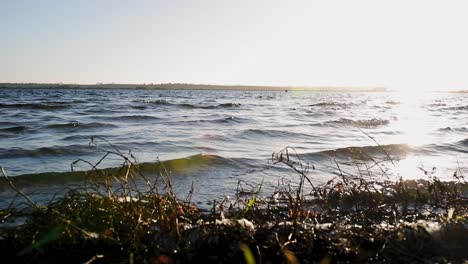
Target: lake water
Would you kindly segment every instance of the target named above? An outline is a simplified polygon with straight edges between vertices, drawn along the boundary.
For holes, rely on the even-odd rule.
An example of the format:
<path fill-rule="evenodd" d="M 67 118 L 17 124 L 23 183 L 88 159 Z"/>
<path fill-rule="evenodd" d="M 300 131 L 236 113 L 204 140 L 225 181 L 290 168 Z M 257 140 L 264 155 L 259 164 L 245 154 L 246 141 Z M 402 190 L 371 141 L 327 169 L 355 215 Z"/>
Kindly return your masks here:
<path fill-rule="evenodd" d="M 468 167 L 468 94 L 454 93 L 357 93 L 282 91 L 232 91 L 105 89 L 0 89 L 0 162 L 11 176 L 49 172 L 70 171 L 70 164 L 77 159 L 84 159 L 94 163 L 111 148 L 103 140 L 90 144 L 92 136 L 108 140 L 124 153 L 132 153 L 141 163 L 184 158 L 189 160 L 200 155 L 218 161 L 209 165 L 185 168 L 173 173 L 173 180 L 176 191 L 183 193 L 194 183 L 196 200 L 211 200 L 234 191 L 239 180 L 258 184 L 264 177 L 266 186 L 276 186 L 281 179 L 297 179 L 295 173 L 283 166 L 271 164 L 271 154 L 288 146 L 294 147 L 304 162 L 316 166 L 309 176 L 318 185 L 337 175 L 335 160 L 351 171 L 360 171 L 364 165 L 356 161 L 384 160 L 389 155 L 393 161 L 382 162 L 386 177 L 410 179 L 427 178 L 427 173 L 451 181 L 454 171 L 466 172 Z M 113 167 L 122 163 L 114 156 L 105 160 L 101 167 Z M 31 180 L 30 190 L 35 191 L 35 180 Z M 83 164 L 76 169 L 89 169 Z"/>

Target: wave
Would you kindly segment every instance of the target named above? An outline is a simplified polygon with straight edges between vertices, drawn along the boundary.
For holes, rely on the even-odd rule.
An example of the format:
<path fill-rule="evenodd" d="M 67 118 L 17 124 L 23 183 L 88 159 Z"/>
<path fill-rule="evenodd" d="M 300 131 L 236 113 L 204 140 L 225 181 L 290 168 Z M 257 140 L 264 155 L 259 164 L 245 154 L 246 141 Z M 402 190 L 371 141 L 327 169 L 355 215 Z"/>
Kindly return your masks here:
<path fill-rule="evenodd" d="M 343 125 L 348 126 L 353 126 L 365 128 L 374 128 L 387 125 L 391 122 L 390 121 L 385 119 L 380 119 L 376 118 L 359 120 L 355 120 L 344 118 L 339 118 L 341 119 L 331 121 L 327 121 L 323 124 L 325 125 L 332 126 L 339 126 Z"/>
<path fill-rule="evenodd" d="M 260 136 L 265 137 L 274 137 L 279 138 L 277 137 L 296 138 L 302 138 L 307 137 L 309 136 L 305 134 L 288 131 L 280 130 L 275 130 L 255 129 L 248 129 L 241 132 L 241 135 L 250 139 Z"/>
<path fill-rule="evenodd" d="M 432 103 L 427 105 L 429 107 L 444 107 L 448 105 L 445 103 Z"/>
<path fill-rule="evenodd" d="M 178 173 L 184 173 L 189 172 L 209 166 L 222 164 L 227 163 L 228 159 L 216 155 L 199 154 L 181 158 L 163 161 L 162 164 L 168 171 Z M 155 168 L 155 163 L 142 163 L 141 166 L 143 172 L 155 175 L 159 173 L 158 168 Z"/>
<path fill-rule="evenodd" d="M 209 122 L 216 123 L 242 123 L 248 121 L 248 119 L 244 118 L 235 117 L 231 116 L 232 117 L 221 118 L 219 119 L 209 120 Z"/>
<path fill-rule="evenodd" d="M 141 173 L 147 176 L 158 175 L 165 172 L 182 174 L 192 172 L 209 166 L 226 164 L 230 163 L 231 160 L 215 155 L 198 154 L 186 157 L 168 160 L 160 162 L 150 162 L 140 163 L 138 167 Z M 17 187 L 30 186 L 45 185 L 68 184 L 85 180 L 87 173 L 86 171 L 76 171 L 72 172 L 51 172 L 28 174 L 26 174 L 10 177 Z M 121 167 L 113 167 L 111 168 L 100 169 L 99 171 L 106 172 L 101 175 L 122 174 Z M 0 189 L 9 188 L 8 184 L 4 181 L 0 181 Z"/>
<path fill-rule="evenodd" d="M 430 145 L 429 144 L 428 149 L 431 150 L 442 152 L 447 152 L 447 151 L 459 153 L 468 153 L 468 138 L 465 138 L 465 139 L 457 141 L 457 142 L 448 143 L 435 145 L 436 144 Z"/>
<path fill-rule="evenodd" d="M 239 103 L 221 103 L 223 104 L 219 104 L 218 107 L 224 108 L 239 107 L 242 105 Z"/>
<path fill-rule="evenodd" d="M 142 110 L 147 109 L 147 106 L 143 105 L 132 105 L 131 107 L 135 109 Z"/>
<path fill-rule="evenodd" d="M 223 103 L 216 105 L 201 105 L 185 103 L 172 103 L 164 99 L 159 99 L 157 100 L 135 100 L 132 102 L 142 103 L 151 105 L 155 105 L 170 106 L 179 107 L 189 109 L 211 109 L 226 108 L 230 108 L 239 107 L 242 105 L 239 103 Z"/>
<path fill-rule="evenodd" d="M 51 103 L 25 103 L 5 104 L 0 104 L 0 109 L 24 109 L 43 110 L 62 110 L 70 107 L 71 106 L 67 103 L 63 102 L 55 102 Z"/>
<path fill-rule="evenodd" d="M 453 111 L 459 111 L 468 110 L 468 105 L 464 105 L 466 106 L 456 106 L 443 108 L 440 110 Z"/>
<path fill-rule="evenodd" d="M 71 102 L 71 103 L 76 104 L 81 104 L 88 103 L 88 101 L 83 99 L 76 99 L 72 101 Z"/>
<path fill-rule="evenodd" d="M 259 163 L 259 160 L 244 158 L 227 158 L 216 155 L 198 154 L 195 155 L 158 162 L 146 162 L 140 163 L 138 167 L 145 176 L 156 176 L 165 170 L 175 176 L 179 176 L 215 166 L 222 166 L 243 168 L 250 167 L 250 168 L 265 167 L 264 160 Z M 319 159 L 332 156 L 339 158 L 345 158 L 350 157 L 362 160 L 369 160 L 369 157 L 381 157 L 387 152 L 392 158 L 396 156 L 398 157 L 413 150 L 408 145 L 400 144 L 392 144 L 394 145 L 372 146 L 339 148 L 334 150 L 330 150 L 311 153 L 301 154 L 301 158 L 304 160 L 308 158 Z M 88 174 L 84 171 L 78 171 L 74 172 L 51 172 L 32 174 L 26 174 L 15 176 L 11 178 L 18 187 L 25 186 L 68 184 L 83 181 Z M 25 155 L 43 155 L 46 153 L 51 153 L 63 155 L 64 153 L 76 155 L 76 151 L 88 152 L 86 151 L 96 151 L 87 145 L 72 145 L 63 147 L 43 148 L 32 150 L 18 150 L 16 154 L 23 156 Z M 118 174 L 122 173 L 119 166 L 101 169 L 104 175 Z M 0 189 L 9 187 L 5 182 L 0 181 Z M 0 159 L 2 152 L 0 149 Z M 465 144 L 468 144 L 468 140 Z"/>
<path fill-rule="evenodd" d="M 309 106 L 314 107 L 321 107 L 338 108 L 343 108 L 345 109 L 350 107 L 354 104 L 348 103 L 330 102 L 319 102 L 321 103 L 317 103 L 309 105 Z"/>
<path fill-rule="evenodd" d="M 194 108 L 201 108 L 196 106 L 196 105 L 186 103 L 182 103 L 177 106 L 179 106 L 183 108 L 193 109 Z"/>
<path fill-rule="evenodd" d="M 205 119 L 195 120 L 183 121 L 179 121 L 182 123 L 203 123 L 222 124 L 242 123 L 248 122 L 250 119 L 230 116 L 230 117 L 221 118 L 215 119 Z"/>
<path fill-rule="evenodd" d="M 449 126 L 444 128 L 439 128 L 438 131 L 446 132 L 450 131 L 451 132 L 464 132 L 468 131 L 468 128 L 464 127 L 456 127 L 454 128 Z"/>
<path fill-rule="evenodd" d="M 16 137 L 16 134 L 8 133 L 0 133 L 0 138 L 5 139 L 9 138 L 13 138 Z"/>
<path fill-rule="evenodd" d="M 200 152 L 203 153 L 213 153 L 218 152 L 218 149 L 211 147 L 197 146 L 199 147 L 194 147 L 195 150 Z"/>
<path fill-rule="evenodd" d="M 124 111 L 126 111 L 121 108 L 113 108 L 115 107 L 109 108 L 107 108 L 100 106 L 96 107 L 90 107 L 78 112 L 79 111 L 75 112 L 80 115 L 97 114 L 95 113 L 99 114 L 104 113 L 109 114 L 113 113 L 118 114 L 124 113 Z"/>
<path fill-rule="evenodd" d="M 0 148 L 0 159 L 6 159 L 31 157 L 56 156 L 74 156 L 92 153 L 97 149 L 89 145 L 69 145 L 67 146 L 62 146 L 44 147 L 33 149 L 27 149 L 16 147 L 18 148 L 8 148 L 6 149 Z"/>
<path fill-rule="evenodd" d="M 458 141 L 456 144 L 464 146 L 468 146 L 468 138 L 466 138 L 466 139 Z"/>
<path fill-rule="evenodd" d="M 110 121 L 122 121 L 129 122 L 134 121 L 132 122 L 148 121 L 161 120 L 161 118 L 153 116 L 145 115 L 128 115 L 124 116 L 98 116 L 93 118 Z"/>
<path fill-rule="evenodd" d="M 346 157 L 363 160 L 367 160 L 376 157 L 389 155 L 399 157 L 408 153 L 415 150 L 406 144 L 388 144 L 389 145 L 355 147 L 353 146 L 343 148 L 339 148 L 332 150 L 327 150 L 309 154 L 314 156 L 319 155 Z"/>
<path fill-rule="evenodd" d="M 52 129 L 88 129 L 107 128 L 114 128 L 118 126 L 112 124 L 95 122 L 91 123 L 69 122 L 71 123 L 54 124 L 48 125 L 47 128 Z"/>
<path fill-rule="evenodd" d="M 0 121 L 0 126 L 4 127 L 17 126 L 17 123 L 16 122 Z"/>
<path fill-rule="evenodd" d="M 173 105 L 166 100 L 164 99 L 158 99 L 156 100 L 134 100 L 133 102 L 137 103 L 141 103 L 155 105 Z"/>
<path fill-rule="evenodd" d="M 110 136 L 106 135 L 72 135 L 70 136 L 68 136 L 61 139 L 63 141 L 71 141 L 86 140 L 90 142 L 91 142 L 91 138 L 93 137 L 110 138 Z"/>
<path fill-rule="evenodd" d="M 21 133 L 29 129 L 27 126 L 16 126 L 12 127 L 2 128 L 1 127 L 0 132 L 9 133 Z"/>
<path fill-rule="evenodd" d="M 224 103 L 216 105 L 196 105 L 185 103 L 176 105 L 184 108 L 195 109 L 211 109 L 228 108 L 232 108 L 239 107 L 242 105 L 239 103 Z"/>

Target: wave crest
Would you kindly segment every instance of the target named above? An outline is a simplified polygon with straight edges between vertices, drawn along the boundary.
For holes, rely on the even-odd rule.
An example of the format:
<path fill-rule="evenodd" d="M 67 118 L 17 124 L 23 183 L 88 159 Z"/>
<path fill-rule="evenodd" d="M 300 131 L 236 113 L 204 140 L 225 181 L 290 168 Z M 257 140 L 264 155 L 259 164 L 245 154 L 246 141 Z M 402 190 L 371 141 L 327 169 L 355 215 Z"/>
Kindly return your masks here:
<path fill-rule="evenodd" d="M 160 120 L 161 118 L 155 116 L 143 115 L 127 115 L 125 116 L 99 116 L 94 118 L 98 119 L 110 121 L 111 121 L 134 122 L 151 121 Z"/>
<path fill-rule="evenodd" d="M 353 105 L 349 103 L 330 102 L 319 102 L 321 103 L 317 103 L 309 105 L 309 106 L 314 107 L 319 107 L 336 108 L 341 108 L 345 109 L 350 107 Z"/>
<path fill-rule="evenodd" d="M 54 129 L 87 129 L 106 128 L 112 128 L 117 127 L 116 125 L 104 123 L 94 122 L 90 123 L 70 122 L 71 123 L 56 124 L 52 124 L 47 126 L 47 128 Z"/>
<path fill-rule="evenodd" d="M 221 164 L 228 162 L 229 160 L 217 155 L 196 154 L 191 156 L 159 162 L 154 162 L 140 163 L 139 166 L 141 172 L 147 175 L 158 175 L 163 170 L 182 174 L 203 168 L 207 166 Z M 86 177 L 87 173 L 84 171 L 76 171 L 72 172 L 49 172 L 19 175 L 11 178 L 17 186 L 45 185 L 64 184 L 68 184 L 75 182 L 83 181 Z M 110 168 L 100 169 L 110 174 L 115 173 L 119 171 L 120 167 Z M 0 181 L 0 189 L 5 188 L 10 188 L 6 181 Z"/>
<path fill-rule="evenodd" d="M 341 156 L 355 158 L 353 159 L 367 160 L 371 158 L 380 156 L 385 155 L 389 155 L 399 157 L 408 153 L 413 150 L 409 145 L 405 144 L 390 144 L 386 145 L 376 146 L 371 146 L 355 147 L 353 146 L 331 150 L 323 151 L 314 154 L 324 154 L 328 156 Z"/>
<path fill-rule="evenodd" d="M 26 103 L 6 104 L 0 104 L 0 109 L 24 109 L 43 110 L 47 110 L 51 111 L 56 110 L 60 110 L 65 109 L 70 107 L 70 105 L 66 103 L 62 102 L 55 102 L 51 103 Z"/>
<path fill-rule="evenodd" d="M 135 100 L 134 102 L 147 104 L 151 105 L 162 106 L 171 106 L 184 108 L 189 109 L 209 109 L 228 108 L 232 108 L 239 107 L 242 105 L 239 103 L 235 103 L 231 102 L 227 103 L 223 103 L 216 105 L 202 105 L 186 103 L 172 103 L 164 99 L 160 99 L 156 100 Z"/>
<path fill-rule="evenodd" d="M 73 156 L 85 154 L 89 153 L 96 149 L 91 146 L 87 145 L 70 145 L 66 146 L 43 147 L 35 149 L 13 148 L 4 149 L 0 149 L 0 158 L 3 159 L 19 158 L 30 157 L 55 156 Z"/>
<path fill-rule="evenodd" d="M 324 123 L 325 125 L 338 126 L 353 126 L 365 128 L 374 128 L 387 125 L 391 122 L 390 121 L 385 119 L 380 119 L 376 118 L 359 120 L 354 120 L 345 118 L 341 118 L 337 120 L 327 121 Z"/>
<path fill-rule="evenodd" d="M 1 127 L 0 132 L 7 133 L 21 133 L 29 129 L 27 126 L 14 126 L 12 127 L 2 128 Z"/>

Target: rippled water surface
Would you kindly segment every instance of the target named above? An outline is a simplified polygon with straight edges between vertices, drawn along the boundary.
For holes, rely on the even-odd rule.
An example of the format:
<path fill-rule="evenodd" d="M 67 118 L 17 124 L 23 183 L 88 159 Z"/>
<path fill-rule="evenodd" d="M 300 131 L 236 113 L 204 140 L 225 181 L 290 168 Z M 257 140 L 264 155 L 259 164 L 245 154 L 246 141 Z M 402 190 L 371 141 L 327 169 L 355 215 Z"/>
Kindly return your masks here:
<path fill-rule="evenodd" d="M 281 177 L 295 177 L 291 171 L 270 164 L 271 154 L 287 146 L 294 147 L 304 161 L 316 165 L 311 177 L 318 185 L 337 173 L 334 159 L 351 165 L 359 152 L 379 160 L 389 154 L 393 161 L 386 164 L 390 176 L 410 179 L 427 177 L 426 170 L 443 179 L 450 180 L 455 170 L 466 171 L 468 158 L 468 94 L 442 93 L 412 94 L 404 93 L 366 93 L 234 91 L 102 89 L 62 90 L 50 89 L 0 89 L 0 161 L 12 176 L 45 172 L 70 171 L 70 163 L 80 158 L 95 163 L 110 147 L 99 139 L 95 144 L 90 144 L 91 137 L 96 136 L 109 141 L 126 154 L 130 150 L 141 163 L 180 158 L 191 159 L 193 155 L 202 154 L 220 161 L 212 165 L 174 173 L 175 187 L 183 190 L 193 182 L 201 197 L 210 198 L 213 193 L 228 193 L 240 179 L 258 183 L 263 178 L 272 185 Z M 122 161 L 110 157 L 101 167 L 117 166 Z M 83 165 L 77 169 L 88 169 Z"/>

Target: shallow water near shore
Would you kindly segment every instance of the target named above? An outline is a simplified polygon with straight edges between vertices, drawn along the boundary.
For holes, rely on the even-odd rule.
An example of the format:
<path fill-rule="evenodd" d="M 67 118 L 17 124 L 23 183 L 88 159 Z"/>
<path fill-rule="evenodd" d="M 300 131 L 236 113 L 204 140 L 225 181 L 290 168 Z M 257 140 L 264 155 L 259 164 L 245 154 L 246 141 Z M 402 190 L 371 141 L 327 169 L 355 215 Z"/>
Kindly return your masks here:
<path fill-rule="evenodd" d="M 357 160 L 371 162 L 376 159 L 393 159 L 382 164 L 389 171 L 385 175 L 392 178 L 419 179 L 435 176 L 450 181 L 455 171 L 467 172 L 468 154 L 468 94 L 430 93 L 418 94 L 396 93 L 359 93 L 317 92 L 160 90 L 116 89 L 0 89 L 0 161 L 10 176 L 21 177 L 25 174 L 36 174 L 27 177 L 27 187 L 30 192 L 48 193 L 53 185 L 61 188 L 70 184 L 58 172 L 70 171 L 70 164 L 79 158 L 95 163 L 112 147 L 100 138 L 107 140 L 125 154 L 132 153 L 139 162 L 150 162 L 180 160 L 178 167 L 172 170 L 174 186 L 177 192 L 187 193 L 193 181 L 196 199 L 208 201 L 233 192 L 239 180 L 258 183 L 264 178 L 266 188 L 277 185 L 280 179 L 295 179 L 294 171 L 270 164 L 271 154 L 287 146 L 294 147 L 303 161 L 314 165 L 311 179 L 319 185 L 337 174 L 335 160 L 345 163 Z M 101 164 L 100 168 L 117 167 L 123 162 L 119 157 L 109 157 Z M 76 170 L 90 169 L 83 163 L 78 163 Z M 347 169 L 357 170 L 352 163 Z"/>

